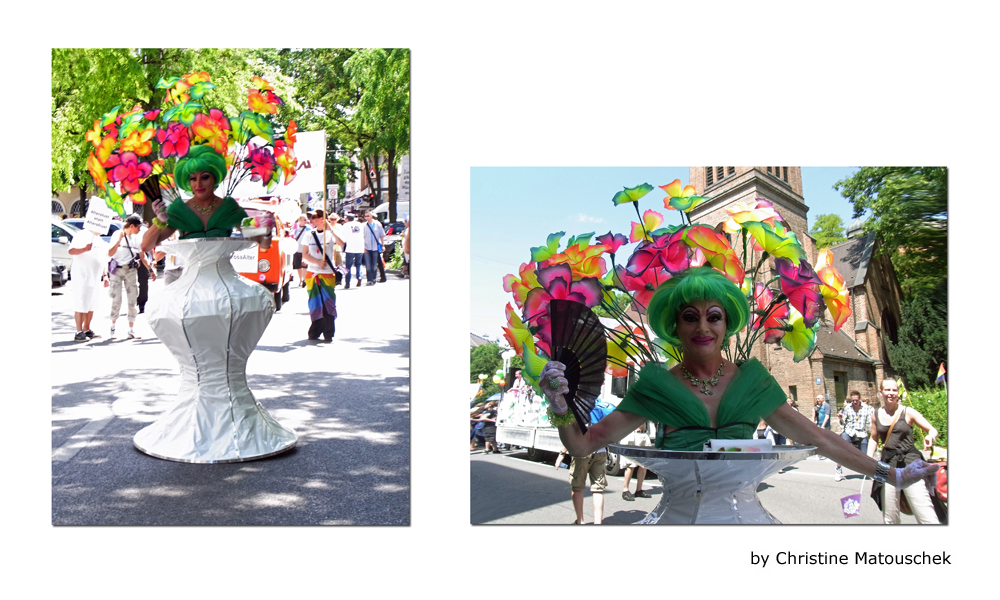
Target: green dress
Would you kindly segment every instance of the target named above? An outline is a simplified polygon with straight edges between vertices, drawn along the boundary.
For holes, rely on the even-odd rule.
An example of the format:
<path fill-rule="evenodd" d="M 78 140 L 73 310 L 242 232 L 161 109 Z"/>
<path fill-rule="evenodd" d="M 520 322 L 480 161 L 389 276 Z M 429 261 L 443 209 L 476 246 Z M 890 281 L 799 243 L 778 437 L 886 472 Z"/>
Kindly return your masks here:
<path fill-rule="evenodd" d="M 617 409 L 642 415 L 658 423 L 678 429 L 664 435 L 659 427 L 655 446 L 660 449 L 683 451 L 701 451 L 705 442 L 710 439 L 751 439 L 761 418 L 769 415 L 787 401 L 784 392 L 771 375 L 755 357 L 741 365 L 724 392 L 717 409 L 716 420 L 720 425 L 712 429 L 707 407 L 685 383 L 659 364 L 648 364 L 640 369 L 638 379 L 629 389 Z"/>
<path fill-rule="evenodd" d="M 221 201 L 219 205 L 209 218 L 206 226 L 202 222 L 199 216 L 183 201 L 179 199 L 169 204 L 167 210 L 168 220 L 167 225 L 181 232 L 180 240 L 209 237 L 231 237 L 232 228 L 239 225 L 248 216 L 244 209 L 231 197 L 227 196 Z"/>

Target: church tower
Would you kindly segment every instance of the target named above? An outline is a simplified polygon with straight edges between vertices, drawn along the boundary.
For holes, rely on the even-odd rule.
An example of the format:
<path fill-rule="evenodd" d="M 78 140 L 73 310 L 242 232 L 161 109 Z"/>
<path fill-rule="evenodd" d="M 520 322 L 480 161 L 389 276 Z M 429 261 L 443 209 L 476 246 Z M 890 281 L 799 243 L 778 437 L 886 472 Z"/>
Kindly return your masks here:
<path fill-rule="evenodd" d="M 709 201 L 703 203 L 690 212 L 691 222 L 714 226 L 729 218 L 724 208 L 736 202 L 745 202 L 760 198 L 770 201 L 792 231 L 796 234 L 812 265 L 816 261 L 816 250 L 814 242 L 808 234 L 807 206 L 803 196 L 801 167 L 690 167 L 689 183 L 695 187 L 697 194 L 710 197 Z"/>

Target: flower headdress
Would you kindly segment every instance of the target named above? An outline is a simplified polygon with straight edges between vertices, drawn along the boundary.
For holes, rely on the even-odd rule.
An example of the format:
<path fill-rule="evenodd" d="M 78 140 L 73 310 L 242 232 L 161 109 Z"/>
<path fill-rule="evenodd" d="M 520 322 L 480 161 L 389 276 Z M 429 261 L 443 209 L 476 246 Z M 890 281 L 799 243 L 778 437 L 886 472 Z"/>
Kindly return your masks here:
<path fill-rule="evenodd" d="M 291 120 L 280 138 L 276 138 L 273 125 L 266 115 L 275 115 L 282 100 L 267 81 L 253 76 L 247 100 L 248 109 L 235 117 L 227 116 L 222 110 L 210 107 L 205 101 L 206 94 L 215 88 L 208 73 L 203 71 L 178 77 L 162 77 L 155 88 L 166 90 L 163 109 L 143 112 L 139 105 L 120 115 L 118 105 L 95 122 L 85 138 L 95 146 L 88 159 L 88 168 L 100 197 L 121 216 L 125 217 L 124 202 L 127 198 L 136 204 L 144 204 L 149 190 L 169 190 L 174 198 L 179 197 L 173 171 L 176 162 L 185 158 L 198 144 L 210 147 L 225 160 L 228 170 L 226 195 L 231 195 L 239 183 L 248 177 L 265 185 L 270 193 L 283 179 L 286 185 L 294 179 L 297 163 L 294 153 L 296 126 Z M 155 186 L 144 185 L 149 179 Z"/>
<path fill-rule="evenodd" d="M 651 209 L 640 214 L 638 201 L 654 189 L 647 183 L 616 193 L 612 200 L 617 205 L 633 203 L 639 222 L 632 222 L 630 236 L 609 232 L 593 239 L 593 233 L 573 237 L 559 250 L 564 231 L 550 234 L 545 245 L 531 249 L 531 261 L 522 264 L 517 275 L 504 276 L 504 290 L 512 294 L 520 315 L 510 303 L 506 308 L 508 326 L 503 328 L 506 341 L 524 358 L 523 378 L 536 387 L 542 368 L 551 355 L 547 305 L 554 298 L 573 300 L 591 307 L 600 307 L 618 323 L 605 329 L 608 349 L 608 369 L 614 376 L 625 376 L 629 366 L 655 362 L 680 362 L 683 357 L 681 348 L 654 336 L 645 312 L 655 291 L 667 281 L 693 268 L 708 266 L 722 274 L 745 295 L 751 311 L 749 323 L 735 334 L 735 344 L 724 344 L 730 361 L 741 362 L 750 358 L 752 346 L 762 337 L 765 343 L 779 343 L 793 352 L 793 361 L 801 361 L 814 350 L 820 315 L 828 308 L 837 331 L 851 314 L 843 278 L 833 265 L 831 250 L 821 250 L 816 266 L 809 264 L 802 246 L 770 202 L 759 199 L 727 206 L 728 219 L 717 226 L 690 223 L 687 213 L 709 198 L 697 195 L 692 185 L 682 187 L 679 179 L 660 187 L 667 193 L 663 207 L 681 212 L 681 225 L 665 226 L 663 215 Z M 620 248 L 632 242 L 637 244 L 623 265 L 615 261 Z M 773 257 L 776 276 L 761 282 L 768 257 Z M 738 254 L 730 240 L 743 250 Z"/>

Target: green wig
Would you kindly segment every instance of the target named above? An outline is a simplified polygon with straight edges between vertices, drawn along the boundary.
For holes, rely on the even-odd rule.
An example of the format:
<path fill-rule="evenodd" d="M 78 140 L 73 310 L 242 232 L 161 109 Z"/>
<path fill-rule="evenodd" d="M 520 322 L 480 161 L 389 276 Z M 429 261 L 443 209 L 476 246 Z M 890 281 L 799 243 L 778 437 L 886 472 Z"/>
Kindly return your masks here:
<path fill-rule="evenodd" d="M 227 168 L 225 158 L 216 152 L 210 145 L 196 145 L 191 148 L 186 156 L 178 160 L 174 172 L 175 182 L 178 187 L 190 193 L 190 176 L 195 173 L 204 172 L 209 172 L 216 178 L 216 188 L 226 176 Z"/>
<path fill-rule="evenodd" d="M 694 302 L 708 300 L 717 300 L 725 312 L 727 325 L 726 330 L 727 339 L 747 325 L 750 315 L 750 308 L 746 298 L 738 287 L 727 279 L 724 275 L 709 266 L 689 268 L 683 273 L 668 280 L 657 289 L 650 300 L 647 310 L 650 328 L 660 337 L 677 347 L 681 345 L 676 333 L 677 321 L 682 307 Z"/>

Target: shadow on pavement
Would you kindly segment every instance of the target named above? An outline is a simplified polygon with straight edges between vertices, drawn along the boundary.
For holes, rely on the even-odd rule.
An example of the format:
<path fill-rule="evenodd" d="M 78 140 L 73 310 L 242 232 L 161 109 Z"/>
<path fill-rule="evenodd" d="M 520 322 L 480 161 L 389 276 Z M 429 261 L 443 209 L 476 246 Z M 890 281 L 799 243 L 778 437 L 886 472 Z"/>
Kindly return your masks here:
<path fill-rule="evenodd" d="M 481 524 L 567 501 L 570 491 L 568 481 L 554 479 L 489 462 L 473 460 L 471 464 L 471 524 Z M 517 476 L 517 485 L 504 485 L 504 481 L 510 479 Z"/>
<path fill-rule="evenodd" d="M 127 371 L 127 377 L 106 377 L 52 388 L 52 450 L 67 444 L 86 425 L 107 421 L 70 460 L 52 462 L 52 524 L 57 525 L 318 525 L 322 524 L 409 525 L 409 377 L 371 377 L 327 371 L 268 376 L 248 376 L 248 383 L 258 401 L 279 421 L 295 430 L 299 437 L 296 449 L 265 460 L 228 464 L 187 464 L 152 458 L 134 449 L 131 436 L 162 413 L 171 403 L 181 380 L 173 370 L 141 368 Z"/>

